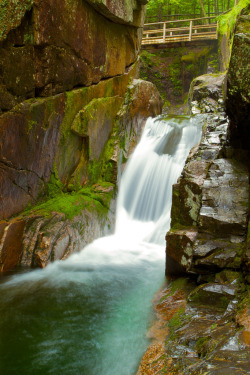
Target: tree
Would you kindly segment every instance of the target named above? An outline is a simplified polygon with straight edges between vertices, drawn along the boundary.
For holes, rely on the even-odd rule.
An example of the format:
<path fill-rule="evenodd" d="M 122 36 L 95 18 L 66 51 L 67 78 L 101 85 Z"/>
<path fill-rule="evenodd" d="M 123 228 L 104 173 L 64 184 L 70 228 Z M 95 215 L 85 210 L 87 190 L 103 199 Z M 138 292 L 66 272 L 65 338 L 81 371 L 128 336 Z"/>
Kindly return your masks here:
<path fill-rule="evenodd" d="M 234 6 L 237 0 L 149 0 L 147 7 L 147 22 L 156 22 L 162 20 L 171 19 L 172 16 L 178 14 L 178 18 L 192 18 L 201 16 L 206 17 L 206 15 L 210 16 L 214 16 L 219 13 L 224 12 L 228 10 Z"/>

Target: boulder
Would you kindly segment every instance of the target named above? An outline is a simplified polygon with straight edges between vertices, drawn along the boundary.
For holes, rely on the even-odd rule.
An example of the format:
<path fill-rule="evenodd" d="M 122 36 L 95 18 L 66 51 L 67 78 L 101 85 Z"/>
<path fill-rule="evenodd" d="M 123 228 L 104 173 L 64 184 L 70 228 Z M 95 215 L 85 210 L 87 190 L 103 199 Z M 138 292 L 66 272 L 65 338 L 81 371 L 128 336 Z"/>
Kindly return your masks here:
<path fill-rule="evenodd" d="M 128 90 L 123 105 L 119 114 L 119 120 L 121 128 L 122 143 L 124 143 L 124 158 L 126 160 L 140 139 L 144 126 L 148 117 L 155 117 L 161 114 L 163 106 L 163 101 L 158 90 L 155 85 L 150 82 L 139 79 L 134 79 L 132 83 L 128 86 Z"/>
<path fill-rule="evenodd" d="M 223 99 L 226 88 L 226 77 L 225 73 L 220 73 L 218 74 L 206 74 L 198 77 L 193 80 L 190 86 L 189 95 L 189 99 L 188 99 L 192 114 L 203 113 L 213 113 L 218 110 L 220 111 L 221 104 L 223 104 Z"/>

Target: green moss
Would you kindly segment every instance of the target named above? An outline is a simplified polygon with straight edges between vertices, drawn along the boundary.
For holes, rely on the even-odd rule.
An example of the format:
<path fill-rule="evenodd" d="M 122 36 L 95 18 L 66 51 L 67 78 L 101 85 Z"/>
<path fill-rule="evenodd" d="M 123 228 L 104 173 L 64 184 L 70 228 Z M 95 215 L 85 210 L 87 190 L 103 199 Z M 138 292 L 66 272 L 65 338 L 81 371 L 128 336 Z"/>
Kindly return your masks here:
<path fill-rule="evenodd" d="M 183 290 L 187 288 L 188 280 L 189 279 L 180 277 L 173 281 L 171 281 L 168 291 L 168 293 L 163 296 L 159 301 L 159 303 L 160 303 L 170 296 L 172 296 L 177 292 L 181 290 Z"/>
<path fill-rule="evenodd" d="M 102 154 L 100 155 L 99 160 L 90 160 L 88 166 L 88 171 L 90 184 L 100 183 L 101 182 L 116 183 L 116 167 L 117 169 L 116 162 L 111 158 L 113 157 L 116 145 L 121 145 L 122 141 L 124 144 L 124 139 L 120 139 L 119 122 L 115 118 L 113 126 L 113 131 L 103 150 Z"/>
<path fill-rule="evenodd" d="M 53 198 L 62 193 L 63 189 L 63 185 L 61 181 L 59 180 L 58 173 L 56 167 L 57 166 L 54 166 L 54 170 L 50 177 L 50 179 L 46 186 L 46 194 L 48 198 Z"/>
<path fill-rule="evenodd" d="M 189 301 L 199 306 L 206 306 L 208 307 L 213 306 L 214 309 L 218 308 L 218 310 L 225 310 L 227 307 L 230 300 L 229 296 L 223 294 L 208 292 L 205 290 L 203 290 L 203 285 L 202 285 L 198 287 L 192 292 L 191 292 L 188 298 Z"/>
<path fill-rule="evenodd" d="M 175 340 L 176 339 L 178 339 L 178 334 L 177 330 L 181 327 L 189 322 L 191 318 L 191 316 L 185 313 L 185 309 L 181 307 L 168 322 L 169 334 L 166 341 L 166 344 Z"/>
<path fill-rule="evenodd" d="M 185 278 L 181 277 L 182 278 L 179 278 L 175 280 L 171 283 L 171 295 L 172 295 L 177 291 L 183 289 L 187 286 L 188 280 L 189 279 Z"/>
<path fill-rule="evenodd" d="M 176 314 L 175 312 L 175 314 L 171 320 L 169 320 L 168 325 L 169 329 L 170 327 L 170 332 L 172 332 L 177 329 L 180 328 L 183 323 L 184 320 L 185 310 L 184 308 L 180 308 Z"/>
<path fill-rule="evenodd" d="M 201 57 L 208 56 L 210 53 L 212 49 L 212 47 L 205 47 L 200 50 L 196 52 L 194 51 L 189 52 L 188 54 L 181 57 L 181 61 L 185 62 L 186 63 L 197 63 L 197 62 Z"/>
<path fill-rule="evenodd" d="M 109 204 L 111 199 L 113 195 L 113 185 L 109 184 L 110 189 L 106 192 L 102 192 L 96 189 L 96 187 L 90 187 L 82 188 L 79 192 L 67 193 L 59 192 L 52 198 L 38 204 L 32 208 L 28 208 L 23 212 L 23 216 L 34 215 L 50 216 L 54 212 L 62 213 L 65 214 L 65 218 L 71 220 L 76 216 L 80 214 L 82 210 L 95 211 L 101 216 L 106 215 L 109 209 Z"/>
<path fill-rule="evenodd" d="M 0 5 L 0 41 L 4 40 L 10 30 L 15 28 L 19 26 L 23 17 L 24 17 L 25 13 L 31 9 L 33 5 L 34 1 L 32 0 L 17 0 L 19 1 L 11 0 L 1 0 Z"/>
<path fill-rule="evenodd" d="M 248 285 L 246 286 L 245 287 L 245 291 L 241 294 L 240 299 L 240 300 L 237 306 L 237 310 L 240 312 L 246 308 L 250 309 L 250 286 Z"/>
<path fill-rule="evenodd" d="M 88 165 L 88 175 L 90 184 L 98 183 L 97 182 L 101 174 L 102 169 L 103 165 L 103 161 L 91 160 Z"/>
<path fill-rule="evenodd" d="M 37 122 L 32 120 L 29 120 L 27 126 L 27 133 L 29 134 L 32 130 L 37 124 Z"/>
<path fill-rule="evenodd" d="M 249 5 L 249 0 L 240 0 L 237 5 L 233 7 L 231 11 L 225 14 L 218 17 L 219 29 L 219 34 L 222 35 L 226 34 L 226 35 L 233 32 L 237 19 L 238 15 L 241 13 L 242 9 L 243 9 Z"/>
<path fill-rule="evenodd" d="M 206 336 L 198 339 L 196 343 L 195 348 L 196 351 L 200 357 L 205 357 L 207 353 L 207 345 L 211 339 L 211 337 L 210 336 Z"/>

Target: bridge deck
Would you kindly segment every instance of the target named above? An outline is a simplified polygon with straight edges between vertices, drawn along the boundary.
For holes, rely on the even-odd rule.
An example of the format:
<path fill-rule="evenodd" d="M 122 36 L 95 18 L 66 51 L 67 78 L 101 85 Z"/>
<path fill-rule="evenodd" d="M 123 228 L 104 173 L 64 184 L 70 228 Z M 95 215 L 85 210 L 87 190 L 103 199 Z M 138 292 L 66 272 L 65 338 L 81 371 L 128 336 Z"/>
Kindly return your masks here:
<path fill-rule="evenodd" d="M 188 42 L 204 40 L 213 40 L 218 39 L 217 28 L 217 23 L 209 23 L 213 17 L 207 17 L 205 18 L 201 18 L 173 21 L 168 21 L 155 23 L 145 24 L 144 27 L 142 42 L 142 45 L 166 44 L 180 42 Z M 182 23 L 180 27 L 178 27 L 178 23 Z M 173 27 L 174 24 L 177 27 Z"/>

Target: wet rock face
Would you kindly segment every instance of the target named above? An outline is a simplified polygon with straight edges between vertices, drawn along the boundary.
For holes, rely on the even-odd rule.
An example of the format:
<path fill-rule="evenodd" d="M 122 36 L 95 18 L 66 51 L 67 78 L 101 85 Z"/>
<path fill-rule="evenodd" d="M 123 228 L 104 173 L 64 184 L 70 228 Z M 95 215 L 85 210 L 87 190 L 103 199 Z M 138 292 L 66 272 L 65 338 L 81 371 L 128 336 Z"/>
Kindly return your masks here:
<path fill-rule="evenodd" d="M 119 120 L 121 125 L 121 138 L 124 144 L 123 155 L 125 162 L 139 141 L 145 124 L 148 117 L 155 117 L 161 114 L 163 105 L 163 101 L 155 85 L 150 82 L 139 79 L 135 79 L 128 87 L 128 89 L 125 100 L 122 107 Z"/>
<path fill-rule="evenodd" d="M 5 219 L 19 212 L 26 207 L 28 203 L 33 203 L 45 194 L 45 187 L 55 170 L 61 181 L 66 187 L 69 183 L 80 186 L 89 180 L 88 171 L 89 162 L 94 160 L 98 162 L 102 153 L 113 130 L 113 123 L 123 100 L 128 82 L 134 73 L 133 69 L 129 73 L 120 77 L 101 82 L 97 85 L 86 88 L 75 90 L 66 94 L 60 94 L 54 97 L 33 99 L 23 103 L 14 109 L 0 116 L 0 206 L 0 217 Z M 95 126 L 91 123 L 92 119 L 90 116 L 96 116 Z M 108 95 L 107 99 L 102 99 L 102 95 Z M 81 130 L 85 125 L 85 131 Z"/>
<path fill-rule="evenodd" d="M 237 148 L 243 148 L 249 150 L 250 144 L 249 119 L 250 107 L 250 86 L 249 69 L 250 47 L 250 7 L 248 6 L 244 11 L 244 13 L 239 18 L 236 29 L 234 39 L 231 58 L 228 71 L 227 93 L 226 110 L 229 116 L 231 122 L 230 125 L 230 141 L 233 146 Z"/>
<path fill-rule="evenodd" d="M 108 0 L 110 1 L 104 0 L 87 0 L 89 4 L 95 8 L 95 9 L 106 17 L 116 22 L 127 23 L 131 24 L 135 26 L 141 26 L 141 19 L 140 15 L 141 5 L 146 5 L 149 0 L 140 0 L 126 1 Z"/>
<path fill-rule="evenodd" d="M 55 213 L 48 217 L 33 215 L 27 217 L 14 219 L 9 222 L 4 221 L 0 222 L 0 269 L 2 273 L 13 269 L 18 265 L 25 267 L 38 267 L 43 268 L 53 261 L 61 259 L 65 259 L 72 253 L 78 251 L 91 242 L 97 237 L 100 237 L 108 233 L 114 224 L 114 206 L 113 204 L 107 216 L 98 216 L 98 212 L 85 210 L 71 221 L 65 219 L 65 215 L 61 213 Z"/>
<path fill-rule="evenodd" d="M 223 271 L 214 277 L 212 282 L 197 286 L 194 282 L 189 279 L 180 278 L 169 282 L 167 287 L 158 294 L 155 303 L 155 309 L 158 321 L 150 330 L 151 336 L 154 340 L 148 349 L 143 358 L 137 375 L 151 375 L 157 373 L 184 375 L 247 374 L 249 366 L 249 321 L 246 317 L 249 310 L 247 306 L 247 294 L 239 305 L 238 295 L 242 281 L 240 273 L 230 271 Z"/>
<path fill-rule="evenodd" d="M 3 14 L 0 25 L 0 110 L 4 111 L 9 110 L 16 104 L 28 98 L 39 96 L 50 96 L 73 88 L 77 86 L 87 86 L 98 83 L 101 79 L 123 74 L 128 66 L 135 62 L 139 50 L 141 33 L 139 27 L 143 24 L 144 6 L 135 0 L 115 2 L 115 7 L 113 2 L 89 1 L 90 5 L 86 2 L 81 0 L 70 2 L 64 0 L 24 1 L 18 3 L 11 1 L 3 5 L 1 10 Z M 6 14 L 13 13 L 13 23 L 8 23 Z M 97 13 L 92 5 L 98 9 Z M 107 17 L 111 19 L 116 22 L 111 22 Z"/>
<path fill-rule="evenodd" d="M 246 254 L 246 236 L 248 228 L 249 182 L 248 170 L 246 166 L 236 160 L 228 158 L 228 119 L 220 103 L 225 76 L 222 75 L 214 86 L 214 77 L 203 76 L 194 81 L 191 93 L 192 112 L 207 112 L 205 123 L 205 129 L 200 144 L 191 151 L 179 181 L 173 188 L 173 199 L 171 215 L 171 229 L 167 235 L 167 252 L 166 269 L 167 273 L 173 273 L 192 272 L 197 274 L 212 273 L 220 269 L 227 268 L 239 269 Z M 210 106 L 207 110 L 204 104 L 204 99 L 208 103 L 210 99 L 215 100 L 216 106 Z M 214 109 L 218 113 L 210 114 Z M 197 99 L 195 104 L 192 98 Z"/>
<path fill-rule="evenodd" d="M 147 117 L 161 114 L 162 101 L 155 86 L 149 82 L 134 79 L 126 92 L 127 85 L 134 74 L 133 70 L 128 74 L 101 82 L 97 85 L 48 98 L 31 100 L 19 106 L 19 111 L 13 110 L 0 117 L 3 143 L 1 149 L 3 161 L 0 165 L 0 177 L 7 176 L 1 180 L 2 193 L 0 211 L 3 218 L 7 218 L 25 208 L 29 202 L 34 203 L 40 193 L 48 200 L 40 211 L 39 204 L 16 219 L 0 222 L 0 270 L 7 271 L 18 265 L 29 267 L 44 267 L 52 261 L 68 257 L 72 252 L 80 250 L 96 238 L 111 232 L 114 228 L 115 208 L 115 187 L 122 163 L 133 149 L 139 138 Z M 67 218 L 62 209 L 61 205 L 79 208 L 76 213 Z M 91 185 L 91 195 L 88 190 L 81 195 L 81 183 Z M 9 240 L 19 229 L 18 237 L 12 244 Z M 51 188 L 58 190 L 52 197 L 47 195 Z M 50 205 L 57 202 L 56 206 L 51 213 Z M 60 200 L 73 198 L 75 193 L 74 201 L 65 201 Z M 15 148 L 9 146 L 14 139 Z M 100 178 L 102 184 L 97 184 Z M 92 196 L 91 206 L 89 200 Z M 11 132 L 12 138 L 8 138 Z M 6 252 L 9 247 L 10 253 Z"/>

